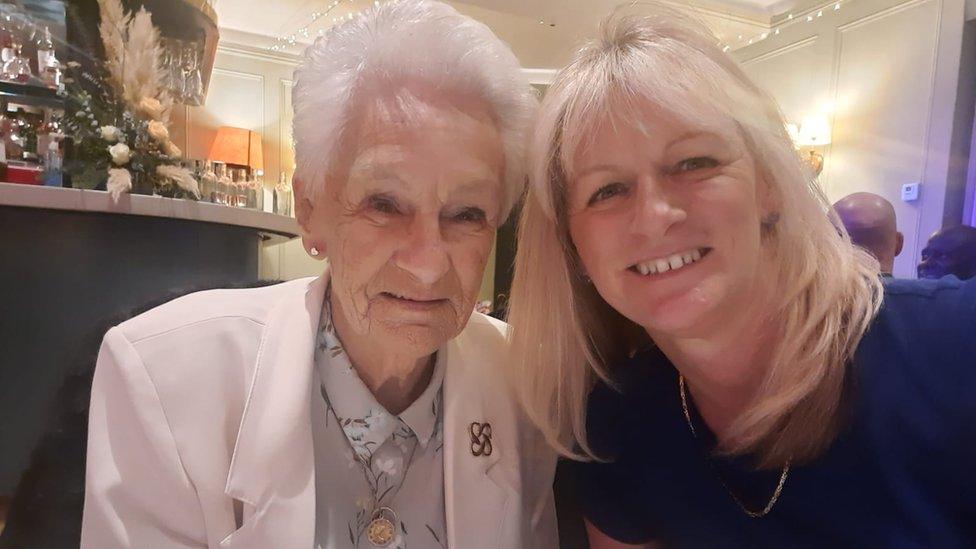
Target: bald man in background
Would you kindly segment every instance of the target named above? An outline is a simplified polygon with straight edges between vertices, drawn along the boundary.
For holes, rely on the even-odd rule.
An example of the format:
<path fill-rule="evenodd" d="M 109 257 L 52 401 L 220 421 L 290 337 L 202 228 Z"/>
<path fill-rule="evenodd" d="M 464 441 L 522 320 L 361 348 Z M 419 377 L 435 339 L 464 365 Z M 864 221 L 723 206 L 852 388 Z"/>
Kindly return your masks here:
<path fill-rule="evenodd" d="M 854 244 L 865 249 L 879 261 L 882 276 L 891 276 L 894 259 L 901 253 L 904 241 L 903 235 L 897 231 L 895 211 L 891 203 L 881 196 L 871 193 L 859 192 L 848 195 L 835 203 L 834 207 L 851 238 Z"/>

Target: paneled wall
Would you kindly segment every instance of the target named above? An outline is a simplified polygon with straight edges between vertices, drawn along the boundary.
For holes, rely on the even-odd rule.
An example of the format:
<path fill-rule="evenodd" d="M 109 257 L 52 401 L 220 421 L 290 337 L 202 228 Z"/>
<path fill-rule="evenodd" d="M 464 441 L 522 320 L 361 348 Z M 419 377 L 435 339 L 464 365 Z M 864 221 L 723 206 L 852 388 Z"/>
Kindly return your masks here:
<path fill-rule="evenodd" d="M 825 153 L 825 165 L 820 181 L 832 201 L 855 191 L 870 191 L 886 197 L 895 206 L 899 229 L 905 236 L 905 247 L 895 264 L 895 276 L 911 277 L 927 236 L 942 226 L 945 218 L 961 221 L 962 200 L 955 197 L 960 186 L 965 185 L 965 163 L 973 120 L 973 82 L 959 81 L 964 16 L 964 0 L 855 0 L 844 4 L 840 10 L 825 9 L 822 17 L 787 26 L 780 34 L 734 53 L 749 74 L 777 99 L 786 117 L 799 124 L 807 115 L 825 115 L 832 124 L 832 141 Z M 922 182 L 920 200 L 905 203 L 899 198 L 902 184 Z"/>
<path fill-rule="evenodd" d="M 291 117 L 291 94 L 293 71 L 298 62 L 297 58 L 243 45 L 220 43 L 206 103 L 199 107 L 185 107 L 174 114 L 173 129 L 179 144 L 190 158 L 205 158 L 218 128 L 225 125 L 246 128 L 257 132 L 262 136 L 266 184 L 272 187 L 279 179 L 279 173 L 290 177 L 294 170 L 294 159 L 290 139 Z M 308 257 L 298 240 L 283 244 L 262 247 L 260 258 L 260 277 L 272 279 L 292 279 L 305 276 L 314 276 L 321 272 L 323 264 Z"/>

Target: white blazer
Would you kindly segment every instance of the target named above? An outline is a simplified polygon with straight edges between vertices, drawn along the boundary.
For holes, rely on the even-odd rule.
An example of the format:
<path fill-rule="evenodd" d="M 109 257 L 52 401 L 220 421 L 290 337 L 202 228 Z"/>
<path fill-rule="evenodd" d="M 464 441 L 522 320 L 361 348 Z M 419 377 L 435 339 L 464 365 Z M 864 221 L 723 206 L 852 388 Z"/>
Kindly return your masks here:
<path fill-rule="evenodd" d="M 328 273 L 316 279 L 303 279 L 258 289 L 205 291 L 180 298 L 116 326 L 106 334 L 98 358 L 91 397 L 85 500 L 81 546 L 93 549 L 191 547 L 254 548 L 311 548 L 315 529 L 315 479 L 310 407 L 312 395 L 313 349 Z M 448 545 L 453 549 L 552 548 L 558 547 L 552 489 L 556 458 L 521 415 L 502 377 L 506 324 L 475 312 L 460 335 L 438 350 L 446 355 L 444 436 L 445 500 Z M 485 440 L 472 444 L 471 423 L 491 423 L 491 455 L 474 455 Z"/>

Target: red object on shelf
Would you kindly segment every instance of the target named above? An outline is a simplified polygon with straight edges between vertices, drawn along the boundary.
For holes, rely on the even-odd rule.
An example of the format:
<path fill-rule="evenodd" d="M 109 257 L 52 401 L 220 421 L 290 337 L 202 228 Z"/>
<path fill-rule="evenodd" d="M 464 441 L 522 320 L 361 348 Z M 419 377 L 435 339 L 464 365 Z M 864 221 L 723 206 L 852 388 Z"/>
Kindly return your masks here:
<path fill-rule="evenodd" d="M 6 174 L 0 174 L 0 179 L 7 182 L 13 183 L 35 185 L 39 185 L 43 184 L 42 174 L 43 170 L 39 167 L 16 166 L 8 165 L 5 170 Z"/>

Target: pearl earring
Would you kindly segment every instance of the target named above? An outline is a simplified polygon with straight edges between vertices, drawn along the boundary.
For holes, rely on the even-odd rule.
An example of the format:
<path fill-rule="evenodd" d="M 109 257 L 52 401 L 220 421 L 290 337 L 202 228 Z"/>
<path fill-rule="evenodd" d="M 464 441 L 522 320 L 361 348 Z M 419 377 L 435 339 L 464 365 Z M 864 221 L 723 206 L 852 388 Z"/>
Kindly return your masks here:
<path fill-rule="evenodd" d="M 319 251 L 316 247 L 311 247 L 310 252 L 312 256 L 318 256 L 320 252 Z"/>

